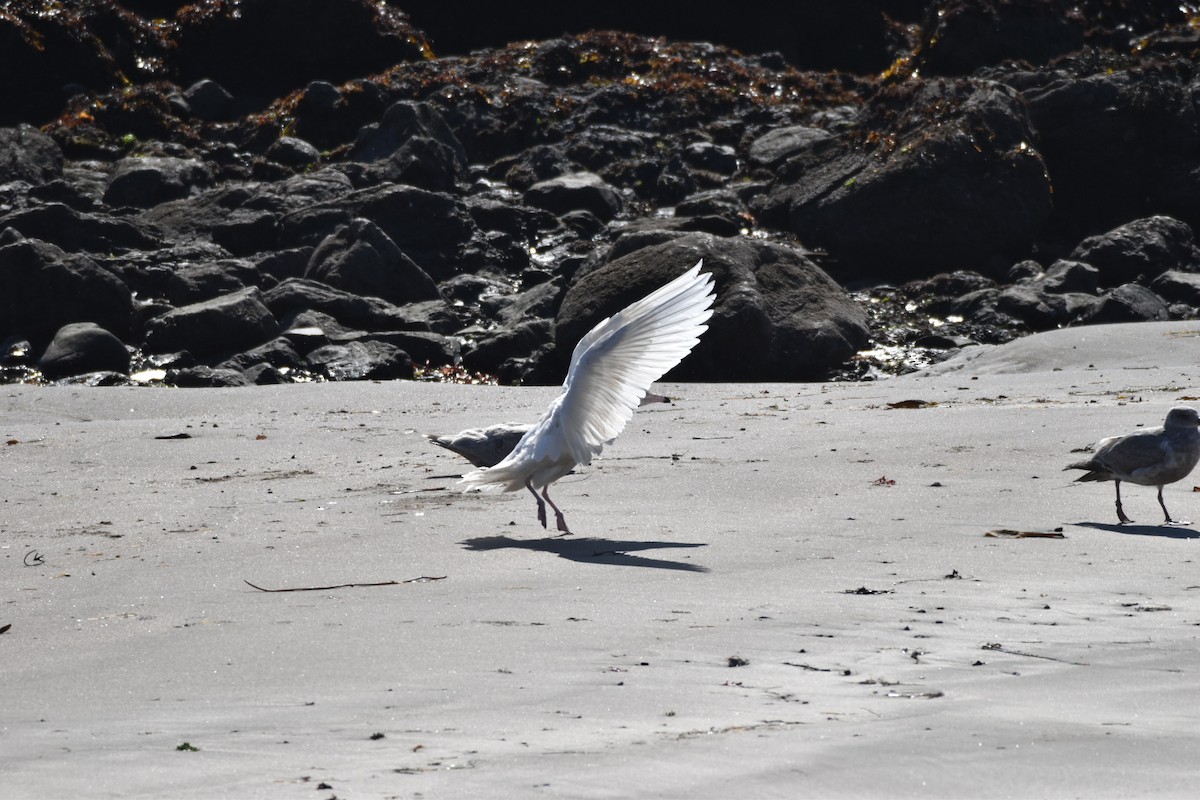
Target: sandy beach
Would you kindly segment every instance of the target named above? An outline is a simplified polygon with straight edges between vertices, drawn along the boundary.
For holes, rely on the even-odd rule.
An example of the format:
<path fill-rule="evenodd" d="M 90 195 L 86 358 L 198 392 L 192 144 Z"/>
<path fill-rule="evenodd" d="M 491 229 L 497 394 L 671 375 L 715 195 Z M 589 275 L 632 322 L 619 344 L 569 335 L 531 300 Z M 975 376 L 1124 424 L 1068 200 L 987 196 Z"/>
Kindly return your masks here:
<path fill-rule="evenodd" d="M 1200 525 L 1163 526 L 1153 487 L 1121 486 L 1130 525 L 1117 525 L 1111 483 L 1078 483 L 1062 468 L 1102 437 L 1160 424 L 1171 405 L 1200 404 L 1199 326 L 1189 322 L 1068 329 L 977 349 L 924 373 L 867 384 L 657 385 L 674 403 L 643 408 L 602 458 L 562 480 L 553 491 L 577 535 L 558 537 L 538 526 L 529 494 L 460 495 L 454 481 L 469 465 L 421 437 L 501 421 L 534 421 L 557 390 L 390 382 L 195 390 L 0 386 L 0 797 L 8 798 L 258 798 L 1193 797 L 1200 686 Z M 1174 516 L 1200 521 L 1199 472 L 1164 490 Z"/>

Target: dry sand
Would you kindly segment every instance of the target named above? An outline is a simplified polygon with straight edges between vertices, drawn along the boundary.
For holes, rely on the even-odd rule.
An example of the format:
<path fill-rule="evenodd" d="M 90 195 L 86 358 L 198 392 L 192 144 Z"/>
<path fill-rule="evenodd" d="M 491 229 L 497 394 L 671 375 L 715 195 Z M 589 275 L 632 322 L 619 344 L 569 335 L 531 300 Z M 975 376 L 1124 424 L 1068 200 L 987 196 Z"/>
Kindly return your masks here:
<path fill-rule="evenodd" d="M 676 402 L 642 409 L 601 461 L 563 480 L 553 493 L 578 535 L 554 538 L 537 526 L 530 495 L 457 495 L 453 480 L 467 465 L 418 435 L 537 416 L 555 390 L 384 383 L 189 390 L 0 387 L 0 629 L 0 767 L 0 798 L 337 798 L 1194 797 L 1200 744 L 1200 533 L 1195 526 L 1162 527 L 1153 488 L 1128 486 L 1124 507 L 1140 524 L 1116 526 L 1112 485 L 1072 483 L 1073 449 L 1139 426 L 1160 424 L 1167 408 L 1200 396 L 1200 324 L 1169 323 L 1067 330 L 972 352 L 925 374 L 867 384 L 661 385 Z M 1165 490 L 1176 516 L 1200 519 L 1199 472 Z M 244 582 L 275 589 L 398 581 L 392 585 L 265 593 Z M 985 536 L 995 529 L 1056 533 L 1064 538 Z"/>

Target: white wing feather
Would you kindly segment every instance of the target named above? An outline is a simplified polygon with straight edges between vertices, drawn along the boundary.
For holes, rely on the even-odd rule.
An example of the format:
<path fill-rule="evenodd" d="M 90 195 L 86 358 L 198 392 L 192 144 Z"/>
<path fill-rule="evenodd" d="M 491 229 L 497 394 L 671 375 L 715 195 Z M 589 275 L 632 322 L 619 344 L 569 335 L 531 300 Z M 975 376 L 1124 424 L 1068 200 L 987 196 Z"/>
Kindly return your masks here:
<path fill-rule="evenodd" d="M 562 476 L 576 463 L 585 465 L 622 431 L 652 383 L 678 364 L 689 353 L 707 327 L 714 296 L 712 275 L 700 273 L 702 260 L 681 276 L 598 324 L 576 344 L 563 392 L 506 458 L 492 468 L 480 469 L 463 476 L 468 491 L 508 491 L 519 489 L 529 478 L 539 487 Z"/>

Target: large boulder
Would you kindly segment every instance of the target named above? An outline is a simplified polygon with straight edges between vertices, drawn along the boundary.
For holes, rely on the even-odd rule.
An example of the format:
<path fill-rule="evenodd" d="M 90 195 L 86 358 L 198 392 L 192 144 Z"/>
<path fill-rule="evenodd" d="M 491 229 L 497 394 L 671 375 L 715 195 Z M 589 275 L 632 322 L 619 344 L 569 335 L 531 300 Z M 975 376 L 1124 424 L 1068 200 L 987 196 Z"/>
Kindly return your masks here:
<path fill-rule="evenodd" d="M 110 177 L 104 196 L 104 202 L 112 206 L 129 206 L 145 208 L 167 201 L 186 197 L 194 187 L 202 187 L 212 180 L 211 170 L 200 160 L 165 156 L 126 157 L 117 162 Z"/>
<path fill-rule="evenodd" d="M 252 287 L 226 295 L 175 309 L 147 322 L 145 342 L 148 351 L 160 353 L 186 350 L 199 358 L 203 358 L 241 352 L 269 341 L 280 332 L 278 322 L 264 303 L 262 294 L 258 288 Z"/>
<path fill-rule="evenodd" d="M 1196 246 L 1192 229 L 1188 224 L 1167 216 L 1155 216 L 1129 222 L 1104 233 L 1086 238 L 1075 249 L 1069 257 L 1073 260 L 1084 262 L 1096 268 L 1101 285 L 1110 287 L 1137 280 L 1152 281 L 1162 273 L 1172 270 L 1191 272 L 1200 271 L 1200 249 Z"/>
<path fill-rule="evenodd" d="M 55 245 L 34 239 L 23 239 L 0 247 L 0 315 L 0 341 L 14 335 L 29 339 L 36 344 L 46 342 L 63 326 L 72 322 L 91 321 L 120 336 L 126 336 L 130 330 L 133 307 L 131 292 L 121 280 L 85 256 L 68 254 Z"/>
<path fill-rule="evenodd" d="M 94 372 L 108 371 L 128 374 L 130 366 L 130 353 L 119 339 L 108 331 L 91 322 L 68 323 L 59 329 L 38 362 L 40 370 L 52 380 Z"/>
<path fill-rule="evenodd" d="M 705 270 L 716 277 L 717 298 L 709 328 L 693 352 L 670 375 L 671 379 L 707 381 L 790 381 L 822 378 L 867 344 L 869 336 L 864 311 L 823 270 L 795 248 L 776 243 L 695 233 L 676 237 L 666 242 L 635 250 L 579 277 L 566 292 L 555 323 L 556 350 L 563 365 L 579 339 L 596 323 L 661 286 L 703 258 Z"/>
<path fill-rule="evenodd" d="M 37 186 L 63 176 L 63 155 L 60 147 L 53 139 L 29 125 L 21 125 L 14 128 L 0 128 L 0 184 L 18 180 Z"/>
<path fill-rule="evenodd" d="M 436 299 L 441 296 L 434 281 L 397 246 L 378 226 L 369 220 L 358 218 L 334 232 L 318 245 L 310 258 L 304 277 L 311 280 L 318 280 L 354 294 L 378 297 L 397 305 L 424 300 Z"/>
<path fill-rule="evenodd" d="M 911 81 L 881 90 L 865 110 L 859 130 L 844 137 L 842 155 L 802 163 L 786 162 L 773 189 L 760 204 L 765 220 L 789 227 L 806 245 L 824 247 L 851 275 L 919 278 L 947 270 L 999 261 L 1006 264 L 1024 255 L 1051 212 L 1051 187 L 1022 98 L 1015 90 L 1001 84 L 977 80 Z"/>

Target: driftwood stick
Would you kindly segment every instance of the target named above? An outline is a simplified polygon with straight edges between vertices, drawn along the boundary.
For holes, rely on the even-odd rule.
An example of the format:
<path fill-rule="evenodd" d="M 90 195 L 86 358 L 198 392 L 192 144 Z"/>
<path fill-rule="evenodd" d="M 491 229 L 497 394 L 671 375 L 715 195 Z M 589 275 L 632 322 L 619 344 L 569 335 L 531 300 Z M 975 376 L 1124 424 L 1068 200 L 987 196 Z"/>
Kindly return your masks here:
<path fill-rule="evenodd" d="M 387 586 L 421 582 L 444 580 L 448 576 L 421 576 L 416 578 L 399 581 L 393 580 L 380 582 L 358 583 L 350 583 L 326 586 L 299 587 L 272 589 L 259 586 L 244 579 L 245 583 L 258 591 L 274 593 L 285 592 L 312 591 L 322 591 L 346 588 Z"/>

